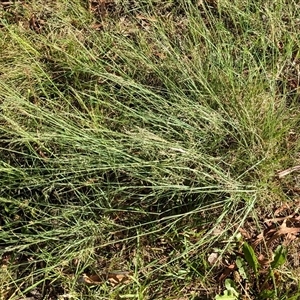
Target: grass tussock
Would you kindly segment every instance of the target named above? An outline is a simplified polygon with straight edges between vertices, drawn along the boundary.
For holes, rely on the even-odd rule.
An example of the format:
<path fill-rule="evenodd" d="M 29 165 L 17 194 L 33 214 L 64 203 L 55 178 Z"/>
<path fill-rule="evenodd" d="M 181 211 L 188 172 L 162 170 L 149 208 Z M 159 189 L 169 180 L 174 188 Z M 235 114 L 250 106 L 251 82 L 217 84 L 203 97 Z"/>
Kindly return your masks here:
<path fill-rule="evenodd" d="M 268 217 L 283 203 L 291 203 L 297 195 L 294 188 L 298 177 L 293 174 L 283 183 L 275 179 L 276 172 L 297 164 L 299 157 L 299 6 L 296 1 L 154 1 L 34 1 L 0 2 L 0 168 L 1 172 L 0 195 L 1 216 L 0 220 L 1 264 L 0 294 L 3 299 L 203 299 L 212 299 L 224 290 L 224 282 L 220 278 L 239 250 L 236 238 L 241 227 L 246 227 L 253 236 L 263 229 L 263 220 Z M 282 280 L 272 280 L 275 293 L 272 299 L 290 299 L 298 293 L 297 268 L 290 264 L 281 271 Z M 107 281 L 90 286 L 84 283 L 82 275 L 102 274 L 114 270 L 131 271 L 130 284 L 111 286 Z M 257 299 L 262 291 L 253 282 L 247 290 L 242 282 L 236 288 L 245 299 Z M 212 252 L 219 252 L 219 261 L 211 265 L 207 259 Z"/>

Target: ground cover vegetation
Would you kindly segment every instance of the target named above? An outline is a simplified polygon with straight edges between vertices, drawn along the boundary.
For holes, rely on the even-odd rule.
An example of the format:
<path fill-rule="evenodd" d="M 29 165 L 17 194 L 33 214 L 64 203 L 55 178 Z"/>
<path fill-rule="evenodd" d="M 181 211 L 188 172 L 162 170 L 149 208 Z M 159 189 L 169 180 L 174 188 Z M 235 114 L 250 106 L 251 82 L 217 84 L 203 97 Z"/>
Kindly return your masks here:
<path fill-rule="evenodd" d="M 300 230 L 299 199 L 299 80 L 300 6 L 297 1 L 224 0 L 220 1 L 146 0 L 101 0 L 19 1 L 0 1 L 0 208 L 0 299 L 287 299 L 299 299 L 299 256 L 298 235 Z"/>

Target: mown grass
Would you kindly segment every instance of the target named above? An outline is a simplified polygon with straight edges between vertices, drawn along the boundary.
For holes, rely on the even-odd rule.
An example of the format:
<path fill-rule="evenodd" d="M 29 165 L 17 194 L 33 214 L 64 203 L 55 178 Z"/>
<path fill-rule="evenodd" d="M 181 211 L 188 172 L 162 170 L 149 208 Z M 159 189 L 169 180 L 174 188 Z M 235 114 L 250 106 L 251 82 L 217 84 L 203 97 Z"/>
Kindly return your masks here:
<path fill-rule="evenodd" d="M 89 7 L 85 1 L 36 1 L 29 3 L 18 1 L 2 7 L 0 38 L 0 86 L 1 108 L 0 132 L 1 160 L 1 229 L 0 234 L 2 262 L 0 290 L 2 299 L 24 299 L 29 296 L 39 299 L 210 299 L 222 292 L 223 283 L 218 281 L 223 265 L 210 266 L 206 258 L 217 248 L 225 256 L 227 249 L 234 247 L 234 235 L 247 220 L 258 220 L 279 204 L 293 199 L 274 178 L 277 171 L 295 165 L 299 156 L 299 120 L 298 67 L 300 22 L 299 5 L 292 1 L 202 1 L 108 1 L 99 7 L 94 3 Z M 108 270 L 130 270 L 133 274 L 130 284 L 113 287 L 106 283 L 90 287 L 79 281 L 83 274 L 98 274 Z M 297 270 L 288 269 L 277 288 L 280 299 L 286 299 L 297 292 Z M 247 291 L 248 299 L 257 299 L 257 290 Z M 287 291 L 287 279 L 291 292 Z"/>

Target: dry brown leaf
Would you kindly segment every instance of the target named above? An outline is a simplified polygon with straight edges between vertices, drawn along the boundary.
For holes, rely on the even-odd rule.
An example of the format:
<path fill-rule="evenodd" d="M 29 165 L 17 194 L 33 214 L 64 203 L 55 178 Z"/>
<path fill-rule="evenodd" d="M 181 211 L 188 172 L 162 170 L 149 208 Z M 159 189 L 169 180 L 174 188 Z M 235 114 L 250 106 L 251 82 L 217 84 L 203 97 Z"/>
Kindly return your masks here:
<path fill-rule="evenodd" d="M 83 274 L 83 275 L 79 280 L 79 282 L 81 282 L 87 285 L 98 285 L 103 283 L 103 278 L 102 278 L 99 276 L 95 274 L 96 275 L 89 275 L 89 276 L 85 274 Z"/>
<path fill-rule="evenodd" d="M 103 24 L 97 23 L 97 22 L 93 24 L 92 23 L 91 28 L 97 31 L 99 31 L 103 28 Z"/>
<path fill-rule="evenodd" d="M 296 171 L 300 171 L 300 165 L 299 165 L 292 167 L 285 170 L 281 171 L 277 173 L 277 177 L 280 179 L 286 176 L 291 173 Z"/>
<path fill-rule="evenodd" d="M 275 235 L 281 236 L 279 235 L 290 234 L 295 234 L 300 232 L 300 228 L 294 227 L 290 228 L 292 227 L 284 227 L 286 228 L 281 228 L 273 235 L 277 234 Z"/>
<path fill-rule="evenodd" d="M 300 231 L 300 216 L 297 216 L 299 207 L 297 207 L 294 213 L 287 216 L 282 217 L 278 217 L 270 219 L 265 219 L 264 222 L 269 228 L 257 236 L 257 237 L 253 244 L 255 248 L 264 238 L 269 246 L 272 241 L 284 235 L 284 244 L 286 245 L 293 241 L 297 236 Z M 274 214 L 277 215 L 286 209 L 289 210 L 291 209 L 289 205 L 285 204 L 280 207 L 280 208 L 276 210 Z M 280 226 L 276 226 L 279 222 L 283 222 Z M 300 203 L 295 203 L 296 207 Z"/>
<path fill-rule="evenodd" d="M 274 213 L 274 216 L 278 216 L 281 212 L 287 209 L 290 209 L 290 206 L 286 203 L 284 203 L 281 207 L 277 208 Z"/>
<path fill-rule="evenodd" d="M 270 265 L 271 261 L 262 254 L 260 254 L 258 258 L 259 264 L 262 266 L 266 266 Z"/>
<path fill-rule="evenodd" d="M 286 220 L 294 217 L 294 215 L 289 215 L 291 216 L 281 217 L 269 219 L 264 220 L 264 224 L 265 223 L 270 226 L 271 226 L 272 223 L 278 223 L 278 222 Z"/>
<path fill-rule="evenodd" d="M 238 230 L 242 235 L 244 237 L 247 239 L 251 239 L 251 234 L 247 231 L 241 227 L 239 228 L 238 229 Z"/>
<path fill-rule="evenodd" d="M 300 227 L 287 227 L 286 222 L 288 220 L 284 220 L 282 224 L 279 228 L 280 229 L 274 229 L 270 230 L 267 234 L 270 236 L 270 233 L 274 233 L 271 237 L 272 238 L 268 239 L 267 244 L 269 244 L 274 240 L 278 238 L 283 235 L 288 235 L 288 240 L 290 240 L 290 241 L 294 239 L 292 236 L 294 236 L 298 233 L 300 232 Z"/>
<path fill-rule="evenodd" d="M 232 265 L 227 266 L 219 278 L 219 280 L 220 282 L 225 280 L 231 273 L 233 273 L 236 268 L 236 265 L 234 264 L 230 264 Z"/>
<path fill-rule="evenodd" d="M 283 243 L 284 246 L 288 246 L 291 242 L 297 238 L 296 235 L 292 234 L 287 234 L 287 235 Z"/>
<path fill-rule="evenodd" d="M 264 238 L 264 233 L 263 232 L 259 234 L 256 239 L 253 243 L 253 246 L 254 248 L 258 246 L 258 245 Z"/>
<path fill-rule="evenodd" d="M 127 271 L 116 271 L 114 272 L 108 273 L 107 278 L 107 279 L 113 287 L 119 284 L 128 284 L 130 281 L 130 277 L 131 273 Z"/>

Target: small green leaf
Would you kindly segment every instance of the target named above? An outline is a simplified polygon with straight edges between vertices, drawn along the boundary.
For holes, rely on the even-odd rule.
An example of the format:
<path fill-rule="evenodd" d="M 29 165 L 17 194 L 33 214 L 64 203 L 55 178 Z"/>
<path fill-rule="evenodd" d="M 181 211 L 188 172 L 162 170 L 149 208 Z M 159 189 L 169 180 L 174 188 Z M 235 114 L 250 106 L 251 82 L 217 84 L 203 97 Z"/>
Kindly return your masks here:
<path fill-rule="evenodd" d="M 248 276 L 245 269 L 245 263 L 244 259 L 240 258 L 242 257 L 237 257 L 236 261 L 236 265 L 238 269 L 238 271 L 240 275 L 244 280 L 248 280 Z"/>
<path fill-rule="evenodd" d="M 243 245 L 243 251 L 245 259 L 252 268 L 253 269 L 255 274 L 256 274 L 257 276 L 258 272 L 259 263 L 254 251 L 254 250 L 251 245 L 249 245 L 246 241 Z"/>
<path fill-rule="evenodd" d="M 225 281 L 225 285 L 226 289 L 223 294 L 224 295 L 217 295 L 215 298 L 215 300 L 238 300 L 239 293 L 236 290 L 235 284 L 233 280 L 229 279 L 226 279 Z"/>
<path fill-rule="evenodd" d="M 235 296 L 229 295 L 217 295 L 215 298 L 215 300 L 237 300 L 239 299 Z"/>
<path fill-rule="evenodd" d="M 264 299 L 274 299 L 275 293 L 275 291 L 273 290 L 263 290 L 259 295 L 259 299 L 263 300 Z"/>
<path fill-rule="evenodd" d="M 228 292 L 232 294 L 233 295 L 238 296 L 239 294 L 236 290 L 235 282 L 231 279 L 226 279 L 225 282 L 225 286 Z"/>
<path fill-rule="evenodd" d="M 275 255 L 273 260 L 271 264 L 272 269 L 277 268 L 285 263 L 287 258 L 287 249 L 284 247 L 280 245 L 276 248 L 276 249 L 274 253 Z"/>

